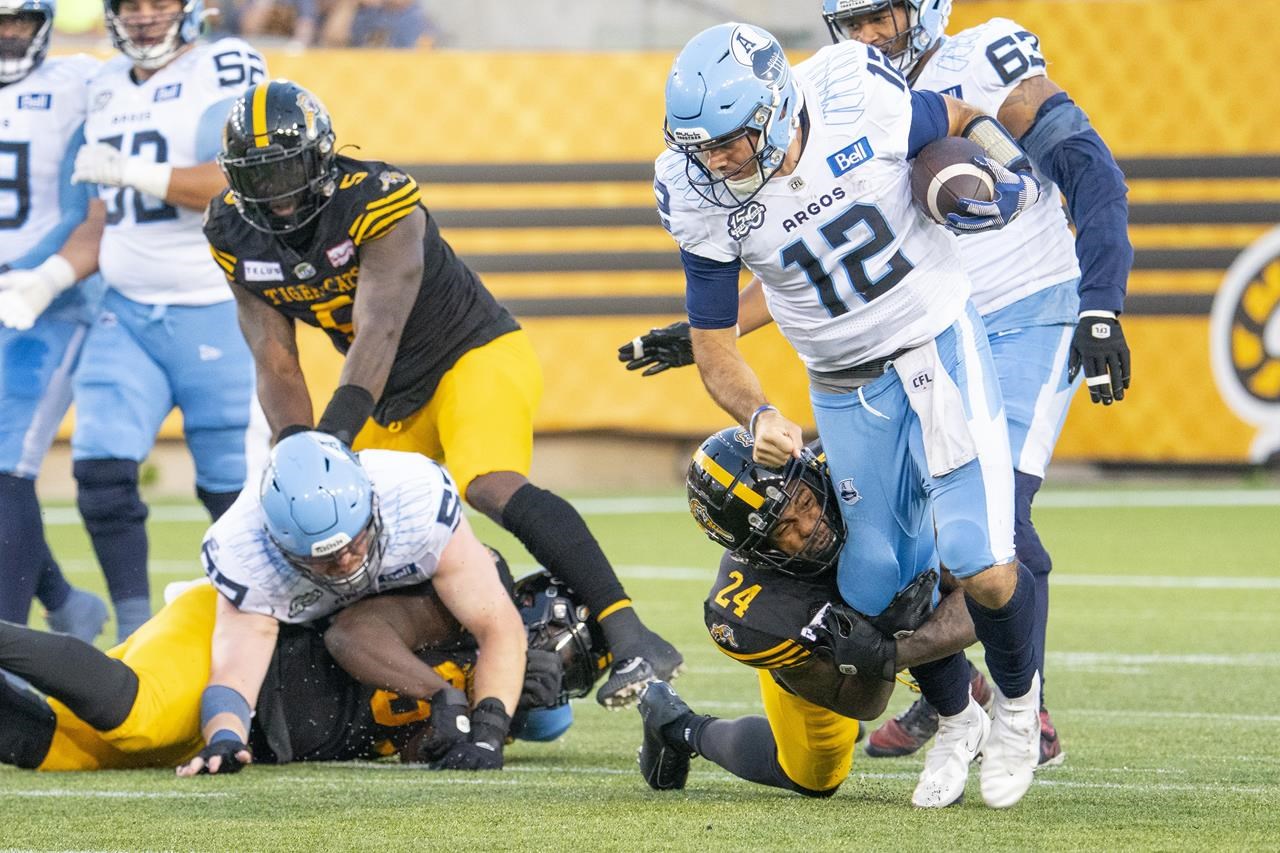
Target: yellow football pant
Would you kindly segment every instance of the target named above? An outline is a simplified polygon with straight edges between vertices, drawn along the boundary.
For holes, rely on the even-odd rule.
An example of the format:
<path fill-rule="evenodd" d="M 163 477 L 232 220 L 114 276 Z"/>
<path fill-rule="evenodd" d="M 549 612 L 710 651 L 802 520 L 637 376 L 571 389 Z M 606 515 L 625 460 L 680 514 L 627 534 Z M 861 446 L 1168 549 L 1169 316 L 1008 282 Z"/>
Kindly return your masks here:
<path fill-rule="evenodd" d="M 827 791 L 838 787 L 850 773 L 859 725 L 858 721 L 839 715 L 788 692 L 778 685 L 767 670 L 758 670 L 763 705 L 776 743 L 779 763 L 786 776 L 800 786 L 813 791 Z"/>
<path fill-rule="evenodd" d="M 466 353 L 444 375 L 430 401 L 407 418 L 382 426 L 370 419 L 353 442 L 354 449 L 377 448 L 422 453 L 447 467 L 465 498 L 468 485 L 480 475 L 498 471 L 512 471 L 528 476 L 532 457 L 532 420 L 543 391 L 543 378 L 538 360 L 526 333 L 518 329 Z"/>
<path fill-rule="evenodd" d="M 48 701 L 57 716 L 57 727 L 48 753 L 38 770 L 86 770 L 149 767 L 175 767 L 196 755 L 205 746 L 200 729 L 200 698 L 208 682 L 217 592 L 210 585 L 199 585 L 184 592 L 122 643 L 105 653 L 129 666 L 138 676 L 138 693 L 129 716 L 117 728 L 103 733 L 91 727 L 54 698 Z"/>

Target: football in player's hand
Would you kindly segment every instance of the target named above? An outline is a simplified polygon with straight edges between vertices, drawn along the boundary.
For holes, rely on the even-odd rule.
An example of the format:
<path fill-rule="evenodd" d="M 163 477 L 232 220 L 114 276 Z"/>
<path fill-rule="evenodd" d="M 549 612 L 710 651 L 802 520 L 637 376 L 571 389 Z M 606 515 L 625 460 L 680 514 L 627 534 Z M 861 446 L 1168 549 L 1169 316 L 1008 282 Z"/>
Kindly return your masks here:
<path fill-rule="evenodd" d="M 928 217 L 939 224 L 946 225 L 948 213 L 957 213 L 963 216 L 971 215 L 957 204 L 958 199 L 966 198 L 981 201 L 991 201 L 994 191 L 992 176 L 973 161 L 985 153 L 977 143 L 965 138 L 948 136 L 926 145 L 911 163 L 911 187 L 915 203 Z"/>

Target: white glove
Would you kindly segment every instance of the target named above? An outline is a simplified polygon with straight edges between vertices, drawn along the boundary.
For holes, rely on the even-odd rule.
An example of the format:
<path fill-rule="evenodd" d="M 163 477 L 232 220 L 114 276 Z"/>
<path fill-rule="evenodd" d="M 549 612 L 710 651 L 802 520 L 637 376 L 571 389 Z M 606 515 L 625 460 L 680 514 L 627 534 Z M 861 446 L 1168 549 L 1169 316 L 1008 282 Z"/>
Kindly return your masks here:
<path fill-rule="evenodd" d="M 37 267 L 30 270 L 13 270 L 0 274 L 0 324 L 20 331 L 31 328 L 37 318 L 60 293 L 74 284 L 76 279 L 72 265 L 60 255 L 54 254 Z"/>
<path fill-rule="evenodd" d="M 73 183 L 93 183 L 113 187 L 129 186 L 155 198 L 164 199 L 167 193 L 173 166 L 169 164 L 149 162 L 140 158 L 127 156 L 112 146 L 105 143 L 84 144 L 77 153 L 72 178 Z"/>

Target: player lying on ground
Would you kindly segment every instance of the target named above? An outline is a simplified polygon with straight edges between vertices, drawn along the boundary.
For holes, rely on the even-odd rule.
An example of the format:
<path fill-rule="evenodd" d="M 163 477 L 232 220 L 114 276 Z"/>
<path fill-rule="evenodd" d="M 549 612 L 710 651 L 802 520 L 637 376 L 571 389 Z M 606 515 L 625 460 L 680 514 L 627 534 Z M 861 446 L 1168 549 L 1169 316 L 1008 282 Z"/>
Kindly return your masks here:
<path fill-rule="evenodd" d="M 47 699 L 0 681 L 0 761 L 26 769 L 55 770 L 169 768 L 193 758 L 205 744 L 200 729 L 200 696 L 208 680 L 217 593 L 203 582 L 184 591 L 125 642 L 104 653 L 76 639 L 0 622 L 0 665 L 14 669 L 46 693 Z M 397 753 L 406 761 L 422 761 L 422 745 L 433 739 L 430 701 L 362 684 L 339 667 L 325 645 L 350 644 L 350 625 L 359 622 L 360 607 L 390 601 L 379 617 L 390 614 L 405 641 L 417 649 L 416 660 L 453 690 L 465 690 L 475 666 L 475 646 L 427 584 L 364 600 L 341 613 L 326 633 L 309 626 L 282 625 L 247 739 L 256 762 L 274 764 L 301 761 L 374 759 Z M 586 695 L 597 680 L 603 651 L 579 616 L 578 605 L 543 572 L 518 581 L 514 594 L 530 631 L 530 664 L 511 736 L 527 740 L 551 740 L 563 733 L 573 721 L 567 698 Z M 412 670 L 399 676 L 408 683 L 421 678 Z"/>
<path fill-rule="evenodd" d="M 643 684 L 656 675 L 669 679 L 684 661 L 676 649 L 642 623 L 605 554 L 577 511 L 566 500 L 529 482 L 535 411 L 542 392 L 542 372 L 527 335 L 444 240 L 411 175 L 386 163 L 339 155 L 329 115 L 313 94 L 284 79 L 257 84 L 235 102 L 226 123 L 220 160 L 231 190 L 210 203 L 204 232 L 236 298 L 244 336 L 253 351 L 263 409 L 277 437 L 315 425 L 358 449 L 374 447 L 422 453 L 449 467 L 462 498 L 518 538 L 540 564 L 572 586 L 599 621 L 614 659 L 611 673 L 596 698 L 609 708 L 634 703 Z M 317 422 L 298 355 L 295 323 L 322 328 L 345 358 L 337 389 Z"/>
<path fill-rule="evenodd" d="M 274 446 L 259 494 L 246 492 L 206 534 L 201 550 L 205 571 L 219 593 L 209 681 L 201 702 L 201 727 L 209 745 L 178 771 L 183 776 L 232 770 L 252 759 L 247 741 L 251 714 L 263 685 L 281 623 L 302 624 L 326 617 L 371 594 L 430 581 L 444 606 L 477 641 L 478 657 L 472 681 L 474 703 L 469 713 L 456 694 L 440 688 L 431 697 L 438 718 L 460 722 L 451 738 L 442 734 L 431 757 L 451 769 L 501 768 L 503 743 L 521 688 L 525 667 L 525 633 L 488 550 L 476 538 L 462 512 L 457 488 L 444 468 L 421 454 L 382 450 L 363 450 L 358 458 L 340 440 L 323 432 L 305 431 L 287 437 Z M 412 668 L 413 656 L 404 644 L 381 650 Z"/>
<path fill-rule="evenodd" d="M 958 710 L 942 717 L 942 732 L 930 753 L 911 801 L 922 808 L 948 806 L 962 796 L 970 763 L 981 747 L 990 726 L 985 711 L 969 694 L 969 671 L 959 651 L 976 640 L 961 591 L 954 590 L 933 610 L 938 574 L 936 561 L 902 583 L 896 595 L 881 612 L 868 619 L 841 602 L 835 569 L 842 560 L 845 529 L 835 502 L 852 498 L 838 495 L 820 461 L 809 453 L 778 471 L 752 462 L 750 436 L 739 427 L 713 434 L 696 452 L 687 477 L 691 513 L 705 532 L 728 550 L 705 606 L 708 632 L 723 652 L 758 671 L 766 715 L 724 720 L 697 715 L 663 682 L 650 687 L 640 700 L 645 736 L 639 760 L 647 782 L 656 789 L 683 787 L 691 754 L 703 754 L 741 778 L 814 796 L 831 796 L 849 772 L 859 719 L 873 719 L 883 713 L 899 669 L 907 667 L 932 698 Z M 921 550 L 928 556 L 931 531 L 924 531 Z"/>

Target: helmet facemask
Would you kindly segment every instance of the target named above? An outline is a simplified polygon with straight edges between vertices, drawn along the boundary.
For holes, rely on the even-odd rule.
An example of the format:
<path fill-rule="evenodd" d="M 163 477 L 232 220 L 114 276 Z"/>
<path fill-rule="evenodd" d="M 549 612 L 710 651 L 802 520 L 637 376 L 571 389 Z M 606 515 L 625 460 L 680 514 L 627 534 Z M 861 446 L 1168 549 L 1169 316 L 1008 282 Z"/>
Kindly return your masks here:
<path fill-rule="evenodd" d="M 136 18 L 127 23 L 119 12 L 120 0 L 108 0 L 105 10 L 105 18 L 114 46 L 133 61 L 140 68 L 153 71 L 165 66 L 183 47 L 198 36 L 202 15 L 198 10 L 200 0 L 186 0 L 181 8 L 171 15 Z"/>
<path fill-rule="evenodd" d="M 0 36 L 0 85 L 6 85 L 24 79 L 41 64 L 48 50 L 54 15 L 44 9 L 0 10 L 0 20 L 16 19 L 32 27 L 31 36 Z"/>
<path fill-rule="evenodd" d="M 823 466 L 806 450 L 806 458 L 790 460 L 775 481 L 760 480 L 767 500 L 761 508 L 748 516 L 748 522 L 757 535 L 747 540 L 739 550 L 755 561 L 765 563 L 775 570 L 798 577 L 812 577 L 823 573 L 834 567 L 845 539 L 845 527 Z M 816 503 L 817 519 L 800 549 L 791 554 L 777 545 L 776 534 L 792 503 L 808 507 L 810 499 Z"/>
<path fill-rule="evenodd" d="M 360 596 L 370 591 L 379 572 L 384 551 L 383 528 L 375 496 L 370 519 L 354 539 L 341 534 L 328 542 L 313 545 L 314 554 L 302 555 L 292 553 L 278 542 L 272 540 L 288 563 L 311 582 L 341 597 Z M 344 570 L 344 564 L 352 561 L 356 551 L 361 548 L 365 550 L 355 568 Z"/>
<path fill-rule="evenodd" d="M 563 671 L 558 705 L 587 695 L 603 673 L 609 659 L 603 632 L 591 617 L 587 607 L 575 601 L 570 590 L 543 570 L 521 578 L 515 585 L 514 598 L 527 632 L 529 649 L 551 651 L 560 658 Z"/>
<path fill-rule="evenodd" d="M 318 138 L 314 143 L 291 148 L 276 143 L 260 148 L 250 148 L 239 158 L 220 153 L 217 159 L 228 181 L 237 210 L 252 227 L 267 233 L 284 234 L 303 228 L 321 212 L 331 199 L 336 188 L 333 175 L 334 137 L 331 132 Z"/>

